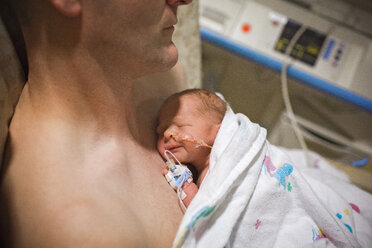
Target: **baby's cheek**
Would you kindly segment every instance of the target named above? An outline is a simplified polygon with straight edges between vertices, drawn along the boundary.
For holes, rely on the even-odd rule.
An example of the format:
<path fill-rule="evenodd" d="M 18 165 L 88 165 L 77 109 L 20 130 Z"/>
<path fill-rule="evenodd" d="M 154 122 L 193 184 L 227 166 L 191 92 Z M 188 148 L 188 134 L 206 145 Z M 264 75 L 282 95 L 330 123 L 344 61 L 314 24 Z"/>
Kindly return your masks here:
<path fill-rule="evenodd" d="M 159 138 L 157 142 L 157 148 L 162 157 L 164 157 L 164 140 L 163 138 Z"/>

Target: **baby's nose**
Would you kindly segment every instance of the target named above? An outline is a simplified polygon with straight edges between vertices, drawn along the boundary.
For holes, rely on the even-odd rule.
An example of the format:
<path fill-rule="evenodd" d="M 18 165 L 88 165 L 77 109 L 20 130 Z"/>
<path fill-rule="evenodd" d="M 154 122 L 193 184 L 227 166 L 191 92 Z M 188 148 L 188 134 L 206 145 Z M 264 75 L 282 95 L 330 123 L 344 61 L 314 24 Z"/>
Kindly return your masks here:
<path fill-rule="evenodd" d="M 172 129 L 173 128 L 168 127 L 170 128 L 167 128 L 164 132 L 164 140 L 167 141 L 171 139 L 173 134 Z"/>

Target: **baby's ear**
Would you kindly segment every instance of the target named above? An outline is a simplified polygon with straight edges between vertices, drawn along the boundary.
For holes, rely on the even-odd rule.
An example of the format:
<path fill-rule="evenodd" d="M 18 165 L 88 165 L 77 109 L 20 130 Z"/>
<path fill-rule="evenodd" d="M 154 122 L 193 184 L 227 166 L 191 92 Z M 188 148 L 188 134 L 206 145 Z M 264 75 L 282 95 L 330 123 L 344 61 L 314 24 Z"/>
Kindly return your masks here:
<path fill-rule="evenodd" d="M 215 124 L 216 133 L 219 131 L 221 124 L 222 123 L 217 123 L 219 124 Z"/>
<path fill-rule="evenodd" d="M 60 13 L 68 17 L 76 17 L 80 15 L 81 13 L 81 4 L 80 0 L 48 0 Z"/>
<path fill-rule="evenodd" d="M 222 123 L 217 123 L 219 124 L 215 124 L 213 127 L 213 129 L 214 139 L 215 139 L 220 128 L 221 124 Z"/>

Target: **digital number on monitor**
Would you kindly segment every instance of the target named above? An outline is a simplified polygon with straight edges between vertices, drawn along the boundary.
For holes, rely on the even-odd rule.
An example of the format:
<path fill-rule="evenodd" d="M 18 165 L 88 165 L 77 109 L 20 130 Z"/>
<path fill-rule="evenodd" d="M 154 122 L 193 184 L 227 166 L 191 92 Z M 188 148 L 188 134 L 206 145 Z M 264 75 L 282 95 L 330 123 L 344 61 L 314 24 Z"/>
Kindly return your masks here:
<path fill-rule="evenodd" d="M 290 54 L 290 56 L 303 62 L 309 65 L 314 66 L 319 55 L 321 51 L 322 46 L 327 36 L 323 34 L 310 28 L 306 28 L 304 32 L 300 37 L 294 46 Z M 291 40 L 297 31 L 300 29 L 301 25 L 292 20 L 288 20 L 288 21 L 284 27 L 282 32 L 274 48 L 277 51 L 284 53 Z"/>

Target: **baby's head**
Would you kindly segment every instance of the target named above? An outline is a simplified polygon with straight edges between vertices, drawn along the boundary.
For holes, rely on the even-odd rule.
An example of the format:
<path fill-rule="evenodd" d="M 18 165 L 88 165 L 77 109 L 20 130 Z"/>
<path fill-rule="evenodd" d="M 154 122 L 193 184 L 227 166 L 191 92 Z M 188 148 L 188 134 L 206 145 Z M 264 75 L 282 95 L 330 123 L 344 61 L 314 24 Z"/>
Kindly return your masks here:
<path fill-rule="evenodd" d="M 164 156 L 164 150 L 168 150 L 172 152 L 181 163 L 186 163 L 194 165 L 199 172 L 209 165 L 209 160 L 210 148 L 213 144 L 225 113 L 226 111 L 226 103 L 214 93 L 206 90 L 198 89 L 190 89 L 172 95 L 166 99 L 159 111 L 157 129 L 158 139 L 157 146 L 161 155 Z"/>

